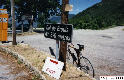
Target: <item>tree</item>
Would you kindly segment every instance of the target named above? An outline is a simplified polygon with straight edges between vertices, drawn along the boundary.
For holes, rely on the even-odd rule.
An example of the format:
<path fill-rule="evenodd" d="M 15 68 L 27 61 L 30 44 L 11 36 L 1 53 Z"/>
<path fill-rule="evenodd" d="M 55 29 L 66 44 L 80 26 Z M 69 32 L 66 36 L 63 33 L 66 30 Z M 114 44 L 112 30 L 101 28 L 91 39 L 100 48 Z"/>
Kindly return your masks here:
<path fill-rule="evenodd" d="M 10 0 L 11 4 L 11 10 L 12 22 L 12 30 L 13 36 L 13 40 L 12 44 L 15 45 L 16 45 L 16 32 L 15 19 L 15 5 L 14 0 Z"/>
<path fill-rule="evenodd" d="M 30 25 L 30 29 L 29 29 L 32 33 L 32 27 L 33 21 L 35 21 L 39 19 L 37 18 L 41 18 L 44 20 L 39 22 L 44 22 L 44 23 L 48 21 L 48 19 L 50 16 L 57 15 L 60 11 L 59 12 L 60 7 L 59 9 L 60 4 L 59 6 L 60 0 L 22 0 L 24 1 L 20 1 L 22 2 L 17 4 L 18 6 L 17 12 L 20 17 L 26 14 L 30 16 L 33 16 L 33 19 L 28 19 L 28 21 Z"/>
<path fill-rule="evenodd" d="M 24 15 L 34 16 L 33 17 L 33 21 L 30 19 L 28 19 L 29 24 L 32 25 L 33 22 L 38 20 L 39 17 L 40 19 L 40 17 L 44 19 L 44 20 L 40 22 L 47 22 L 49 17 L 54 15 L 58 15 L 60 12 L 60 0 L 15 0 L 15 7 L 16 5 L 15 9 L 16 13 L 16 18 L 20 21 L 21 21 L 21 17 Z M 2 5 L 5 5 L 4 8 L 10 9 L 9 1 L 7 0 L 4 1 Z M 30 28 L 32 28 L 31 26 Z M 39 15 L 41 16 L 38 16 Z"/>

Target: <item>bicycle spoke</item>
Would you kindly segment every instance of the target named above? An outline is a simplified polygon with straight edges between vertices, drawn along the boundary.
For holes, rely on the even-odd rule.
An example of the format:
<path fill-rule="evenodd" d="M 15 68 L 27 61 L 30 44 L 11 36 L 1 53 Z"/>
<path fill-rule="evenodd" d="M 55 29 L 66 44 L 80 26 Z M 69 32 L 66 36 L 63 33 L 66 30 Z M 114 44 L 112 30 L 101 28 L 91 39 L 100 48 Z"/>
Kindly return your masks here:
<path fill-rule="evenodd" d="M 80 60 L 80 66 L 82 67 L 81 70 L 82 70 L 91 76 L 95 77 L 94 76 L 94 70 L 92 65 L 89 60 L 85 57 L 81 57 Z"/>

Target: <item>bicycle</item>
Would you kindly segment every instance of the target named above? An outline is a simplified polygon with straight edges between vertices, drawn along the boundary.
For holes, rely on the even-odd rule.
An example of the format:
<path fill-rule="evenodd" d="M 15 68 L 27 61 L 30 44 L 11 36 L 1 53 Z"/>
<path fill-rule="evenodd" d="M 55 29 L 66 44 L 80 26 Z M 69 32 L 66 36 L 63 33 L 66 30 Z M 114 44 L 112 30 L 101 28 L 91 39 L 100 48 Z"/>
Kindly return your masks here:
<path fill-rule="evenodd" d="M 93 67 L 90 61 L 80 53 L 82 52 L 80 51 L 84 50 L 84 45 L 76 44 L 80 47 L 78 49 L 74 47 L 74 46 L 71 42 L 71 45 L 68 45 L 68 50 L 67 48 L 68 53 L 67 57 L 69 60 L 70 54 L 72 59 L 73 59 L 73 64 L 76 63 L 76 65 L 79 69 L 84 71 L 86 73 L 93 77 L 95 76 L 95 72 Z M 71 48 L 73 48 L 77 54 L 76 56 L 73 52 L 72 54 Z"/>

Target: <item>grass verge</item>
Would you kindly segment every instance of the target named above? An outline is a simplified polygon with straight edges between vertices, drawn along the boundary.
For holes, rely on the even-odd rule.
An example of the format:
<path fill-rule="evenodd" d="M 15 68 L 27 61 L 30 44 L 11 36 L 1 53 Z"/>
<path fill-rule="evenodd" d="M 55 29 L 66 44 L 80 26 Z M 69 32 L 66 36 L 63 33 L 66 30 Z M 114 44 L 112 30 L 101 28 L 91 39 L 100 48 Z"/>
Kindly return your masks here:
<path fill-rule="evenodd" d="M 41 73 L 45 76 L 47 80 L 57 80 L 47 75 L 46 73 L 42 72 L 42 68 L 44 64 L 44 60 L 48 57 L 52 57 L 52 56 L 44 52 L 39 51 L 33 48 L 30 48 L 32 47 L 25 45 L 27 46 L 20 45 L 16 45 L 18 46 L 6 46 L 6 48 L 8 48 L 15 52 L 17 52 L 24 57 L 25 57 L 26 61 L 27 60 L 35 67 L 40 71 L 41 71 Z M 93 80 L 86 75 L 85 74 L 85 73 L 77 69 L 77 68 L 70 64 L 67 64 L 67 70 L 62 72 L 62 74 L 60 80 Z M 33 80 L 36 80 L 37 78 L 38 77 L 34 77 Z"/>

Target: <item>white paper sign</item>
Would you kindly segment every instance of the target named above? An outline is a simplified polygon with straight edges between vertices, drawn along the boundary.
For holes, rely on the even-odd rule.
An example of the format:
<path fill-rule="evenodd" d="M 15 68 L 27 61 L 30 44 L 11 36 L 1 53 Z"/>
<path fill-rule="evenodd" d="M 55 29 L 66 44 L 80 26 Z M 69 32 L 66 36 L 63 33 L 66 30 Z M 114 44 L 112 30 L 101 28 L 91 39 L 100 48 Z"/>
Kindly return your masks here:
<path fill-rule="evenodd" d="M 59 61 L 55 59 L 53 59 L 49 57 L 48 56 L 43 67 L 42 71 L 46 72 L 48 74 L 53 77 L 57 79 L 59 79 L 62 71 L 63 65 L 64 67 L 64 63 Z"/>
<path fill-rule="evenodd" d="M 66 3 L 65 10 L 66 11 L 73 11 L 73 5 L 67 4 Z"/>

